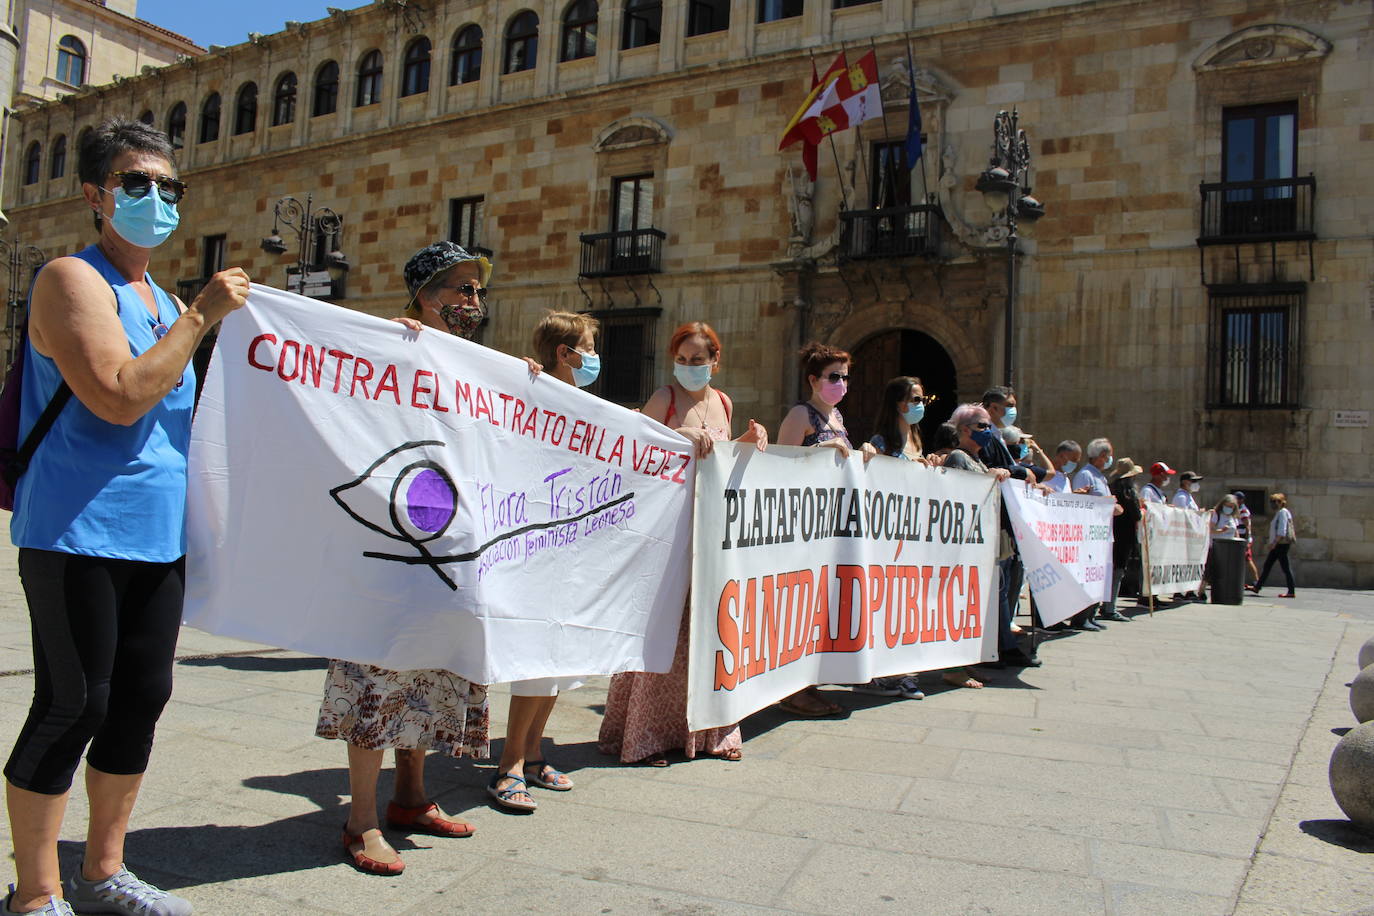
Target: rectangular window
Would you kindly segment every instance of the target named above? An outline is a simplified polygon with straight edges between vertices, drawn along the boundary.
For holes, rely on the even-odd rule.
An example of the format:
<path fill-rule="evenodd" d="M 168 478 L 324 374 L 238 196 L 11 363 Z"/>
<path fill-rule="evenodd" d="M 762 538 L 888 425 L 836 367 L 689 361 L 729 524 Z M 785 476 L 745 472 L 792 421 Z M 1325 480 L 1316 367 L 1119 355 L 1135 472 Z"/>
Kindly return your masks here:
<path fill-rule="evenodd" d="M 911 171 L 906 162 L 905 140 L 897 141 L 876 142 L 872 146 L 872 167 L 870 171 L 870 206 L 874 209 L 912 206 Z"/>
<path fill-rule="evenodd" d="M 688 0 L 688 37 L 702 35 L 727 30 L 729 25 L 730 0 Z"/>
<path fill-rule="evenodd" d="M 1230 108 L 1223 110 L 1222 182 L 1237 186 L 1224 188 L 1221 204 L 1221 235 L 1261 235 L 1294 231 L 1298 221 L 1296 199 L 1297 102 L 1285 102 L 1276 104 Z"/>
<path fill-rule="evenodd" d="M 644 404 L 655 387 L 655 339 L 656 323 L 661 310 L 657 308 L 632 308 L 590 312 L 601 323 L 597 346 L 602 368 L 598 380 L 588 389 L 593 393 L 621 405 L 638 408 Z"/>
<path fill-rule="evenodd" d="M 1269 284 L 1256 286 L 1214 287 L 1210 292 L 1209 379 L 1207 403 L 1213 408 L 1290 408 L 1298 406 L 1299 365 L 1298 360 L 1298 335 L 1305 290 L 1301 284 Z"/>
<path fill-rule="evenodd" d="M 611 219 L 611 238 L 610 268 L 617 272 L 632 271 L 650 267 L 654 260 L 655 236 L 645 230 L 653 229 L 653 174 L 614 179 Z"/>
<path fill-rule="evenodd" d="M 204 236 L 202 248 L 202 262 L 201 277 L 207 279 L 224 269 L 224 265 L 226 249 L 226 234 Z"/>
<path fill-rule="evenodd" d="M 449 239 L 471 253 L 482 247 L 484 199 L 482 196 L 450 199 L 450 224 Z"/>
<path fill-rule="evenodd" d="M 764 23 L 802 16 L 804 5 L 803 0 L 758 0 L 757 13 L 757 22 Z"/>

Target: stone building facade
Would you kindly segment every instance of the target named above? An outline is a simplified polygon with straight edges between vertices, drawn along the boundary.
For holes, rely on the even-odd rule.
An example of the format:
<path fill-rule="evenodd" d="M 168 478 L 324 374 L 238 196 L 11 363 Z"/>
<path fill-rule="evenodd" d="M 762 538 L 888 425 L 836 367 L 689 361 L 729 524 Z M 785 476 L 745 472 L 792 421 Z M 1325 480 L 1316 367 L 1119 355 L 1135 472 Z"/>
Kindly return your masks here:
<path fill-rule="evenodd" d="M 491 250 L 497 266 L 486 344 L 522 354 L 544 309 L 592 310 L 602 320 L 603 396 L 636 405 L 669 376 L 664 344 L 679 321 L 708 320 L 726 341 L 719 381 L 738 409 L 774 428 L 798 391 L 794 350 L 813 337 L 851 350 L 855 385 L 844 408 L 855 434 L 867 437 L 878 389 L 893 374 L 918 374 L 939 397 L 931 422 L 1003 378 L 1003 321 L 1007 290 L 1005 227 L 973 187 L 988 159 L 995 113 L 1015 105 L 1032 154 L 1031 182 L 1047 213 L 1020 241 L 1015 374 L 1025 426 L 1043 442 L 1110 436 L 1119 455 L 1205 473 L 1204 503 L 1241 488 L 1262 513 L 1265 493 L 1284 490 L 1300 523 L 1299 570 L 1305 583 L 1374 587 L 1374 436 L 1369 427 L 1374 363 L 1374 22 L 1369 1 L 1127 0 L 886 0 L 848 4 L 831 0 L 489 0 L 415 3 L 384 0 L 25 111 L 17 129 L 46 143 L 110 116 L 148 112 L 179 136 L 181 172 L 190 185 L 180 232 L 154 258 L 154 276 L 190 295 L 214 267 L 240 264 L 262 283 L 286 286 L 298 238 L 281 224 L 286 254 L 258 247 L 274 228 L 274 203 L 288 195 L 338 212 L 343 230 L 307 234 L 307 269 L 339 305 L 390 316 L 404 300 L 401 266 L 412 251 L 439 236 Z M 886 114 L 822 146 L 819 181 L 805 182 L 797 147 L 778 153 L 778 138 L 811 82 L 842 49 L 852 61 L 872 49 L 878 57 Z M 73 172 L 25 185 L 16 178 L 13 143 L 6 199 L 25 236 L 58 255 L 91 239 Z M 912 172 L 887 167 L 905 135 L 912 80 L 924 119 L 925 154 Z"/>
<path fill-rule="evenodd" d="M 188 39 L 137 17 L 137 0 L 0 0 L 0 101 L 5 107 L 0 130 L 0 154 L 6 152 L 10 110 L 75 92 L 82 87 L 104 85 L 173 63 L 183 56 L 199 54 L 205 51 Z M 53 150 L 39 143 L 39 166 L 51 170 Z M 23 157 L 32 155 L 34 139 L 23 145 Z"/>

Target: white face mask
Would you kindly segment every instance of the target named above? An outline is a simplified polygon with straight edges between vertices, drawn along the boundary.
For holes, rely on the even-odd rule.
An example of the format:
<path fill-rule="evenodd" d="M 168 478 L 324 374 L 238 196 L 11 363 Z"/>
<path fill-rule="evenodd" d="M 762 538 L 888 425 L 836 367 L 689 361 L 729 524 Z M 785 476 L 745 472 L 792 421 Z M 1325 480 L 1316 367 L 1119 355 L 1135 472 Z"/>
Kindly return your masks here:
<path fill-rule="evenodd" d="M 1188 488 L 1189 492 L 1196 493 L 1200 491 L 1200 484 L 1196 483 L 1189 483 Z"/>

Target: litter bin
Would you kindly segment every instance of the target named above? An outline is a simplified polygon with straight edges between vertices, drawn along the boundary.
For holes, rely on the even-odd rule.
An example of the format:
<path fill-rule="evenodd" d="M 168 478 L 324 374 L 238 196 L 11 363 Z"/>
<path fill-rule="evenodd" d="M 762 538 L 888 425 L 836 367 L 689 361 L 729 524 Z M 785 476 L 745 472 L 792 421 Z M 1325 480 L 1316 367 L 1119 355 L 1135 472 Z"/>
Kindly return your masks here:
<path fill-rule="evenodd" d="M 1245 552 L 1246 542 L 1242 539 L 1220 538 L 1212 540 L 1207 563 L 1209 578 L 1212 589 L 1211 603 L 1238 605 L 1242 603 L 1245 567 Z"/>

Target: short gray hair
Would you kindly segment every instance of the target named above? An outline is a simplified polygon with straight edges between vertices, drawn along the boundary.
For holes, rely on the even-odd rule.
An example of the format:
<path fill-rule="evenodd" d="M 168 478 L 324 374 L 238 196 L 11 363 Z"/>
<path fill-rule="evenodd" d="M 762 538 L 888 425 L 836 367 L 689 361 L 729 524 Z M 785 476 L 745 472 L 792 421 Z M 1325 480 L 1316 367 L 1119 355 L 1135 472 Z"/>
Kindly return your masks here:
<path fill-rule="evenodd" d="M 1097 438 L 1090 441 L 1086 450 L 1086 456 L 1091 460 L 1099 457 L 1108 452 L 1112 451 L 1112 446 L 1110 441 L 1106 438 Z"/>
<path fill-rule="evenodd" d="M 1070 453 L 1083 451 L 1080 444 L 1074 440 L 1063 440 L 1058 445 L 1056 449 L 1056 453 Z"/>
<path fill-rule="evenodd" d="M 969 426 L 979 421 L 981 417 L 990 417 L 984 407 L 977 403 L 967 403 L 961 405 L 954 410 L 948 422 L 956 427 Z"/>

